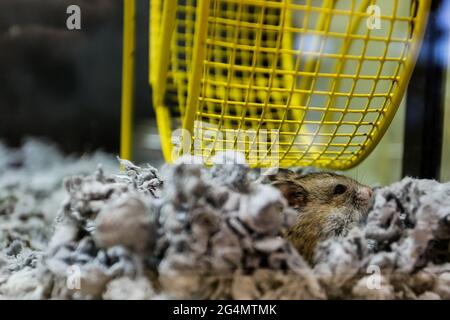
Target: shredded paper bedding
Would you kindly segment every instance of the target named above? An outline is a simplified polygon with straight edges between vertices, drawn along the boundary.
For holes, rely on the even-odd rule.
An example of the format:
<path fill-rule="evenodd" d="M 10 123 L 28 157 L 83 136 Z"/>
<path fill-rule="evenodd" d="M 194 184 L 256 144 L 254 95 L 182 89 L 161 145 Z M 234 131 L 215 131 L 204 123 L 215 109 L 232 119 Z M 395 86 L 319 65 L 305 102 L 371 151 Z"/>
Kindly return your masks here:
<path fill-rule="evenodd" d="M 11 150 L 0 144 L 0 298 L 11 299 L 342 299 L 450 299 L 450 183 L 443 184 L 435 181 L 406 178 L 389 186 L 376 189 L 374 202 L 366 221 L 343 237 L 326 240 L 316 248 L 314 265 L 309 265 L 281 234 L 295 223 L 296 214 L 277 189 L 266 183 L 263 176 L 244 165 L 230 165 L 218 164 L 210 168 L 181 162 L 158 170 L 148 165 L 142 167 L 121 159 L 124 171 L 120 172 L 118 162 L 110 156 L 102 153 L 77 158 L 64 156 L 51 145 L 31 139 L 21 149 Z"/>

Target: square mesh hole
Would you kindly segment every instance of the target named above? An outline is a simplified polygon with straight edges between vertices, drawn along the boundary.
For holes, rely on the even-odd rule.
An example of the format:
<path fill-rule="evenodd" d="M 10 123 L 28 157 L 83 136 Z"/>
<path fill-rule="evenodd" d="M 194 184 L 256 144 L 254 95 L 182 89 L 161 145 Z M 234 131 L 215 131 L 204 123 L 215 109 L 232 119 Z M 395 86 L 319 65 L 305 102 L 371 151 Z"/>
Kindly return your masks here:
<path fill-rule="evenodd" d="M 381 74 L 381 76 L 394 76 L 396 73 L 397 67 L 398 69 L 399 62 L 395 61 L 385 61 L 383 64 Z"/>
<path fill-rule="evenodd" d="M 379 114 L 380 113 L 374 112 L 370 112 L 366 114 L 363 119 L 363 122 L 369 124 L 373 124 L 376 120 Z"/>
<path fill-rule="evenodd" d="M 338 61 L 337 59 L 329 58 L 322 58 L 319 62 L 320 64 L 319 73 L 334 73 L 336 70 L 336 64 Z"/>
<path fill-rule="evenodd" d="M 304 117 L 305 122 L 317 121 L 321 121 L 322 118 L 324 114 L 324 112 L 313 110 L 308 110 L 305 115 L 305 119 Z"/>
<path fill-rule="evenodd" d="M 353 97 L 350 102 L 349 109 L 354 110 L 358 110 L 362 112 L 366 109 L 369 98 L 357 97 Z"/>
<path fill-rule="evenodd" d="M 356 83 L 354 94 L 370 94 L 373 89 L 373 88 L 375 81 L 373 80 L 359 79 Z"/>
<path fill-rule="evenodd" d="M 349 98 L 347 97 L 340 96 L 336 96 L 333 101 L 334 102 L 332 106 L 333 108 L 340 109 L 344 109 L 349 102 Z"/>
<path fill-rule="evenodd" d="M 362 55 L 365 44 L 363 40 L 359 39 L 352 39 L 349 49 L 349 54 L 358 56 Z"/>
<path fill-rule="evenodd" d="M 409 23 L 408 21 L 404 21 L 398 20 L 394 22 L 392 33 L 392 37 L 397 38 L 405 39 L 405 41 L 408 37 L 409 29 Z"/>
<path fill-rule="evenodd" d="M 359 134 L 368 135 L 371 130 L 372 130 L 373 126 L 369 125 L 362 125 L 358 127 L 357 132 Z"/>
<path fill-rule="evenodd" d="M 378 94 L 388 94 L 389 90 L 390 91 L 393 84 L 393 81 L 387 80 L 379 80 L 377 83 L 375 93 Z"/>
<path fill-rule="evenodd" d="M 351 138 L 346 136 L 334 136 L 330 144 L 333 145 L 338 145 L 347 144 L 349 143 Z"/>
<path fill-rule="evenodd" d="M 392 58 L 399 58 L 403 56 L 404 54 L 405 48 L 405 44 L 400 42 L 391 42 L 389 45 L 387 53 L 387 57 Z"/>
<path fill-rule="evenodd" d="M 384 97 L 373 97 L 370 102 L 369 107 L 370 110 L 380 110 L 383 108 L 386 101 L 386 98 Z"/>
<path fill-rule="evenodd" d="M 366 60 L 362 62 L 360 73 L 362 75 L 376 75 L 381 65 L 382 64 L 378 61 L 376 61 Z"/>
<path fill-rule="evenodd" d="M 356 136 L 351 139 L 351 143 L 350 144 L 359 146 L 363 144 L 366 141 L 367 137 L 368 136 Z"/>
<path fill-rule="evenodd" d="M 343 124 L 344 125 L 340 125 L 337 131 L 337 134 L 341 136 L 352 136 L 355 131 L 356 127 L 357 126 L 353 125 Z"/>
<path fill-rule="evenodd" d="M 362 114 L 360 113 L 347 113 L 343 118 L 343 122 L 346 123 L 353 123 L 361 121 L 362 118 Z"/>
<path fill-rule="evenodd" d="M 366 47 L 365 56 L 378 57 L 380 57 L 384 55 L 384 51 L 386 47 L 386 43 L 382 41 L 369 40 Z"/>
<path fill-rule="evenodd" d="M 329 77 L 319 77 L 316 81 L 315 90 L 318 91 L 327 91 L 331 90 L 333 79 Z"/>
<path fill-rule="evenodd" d="M 355 81 L 354 79 L 345 78 L 341 78 L 338 81 L 337 85 L 336 83 L 336 92 L 346 94 L 350 93 Z"/>
<path fill-rule="evenodd" d="M 346 59 L 344 63 L 344 65 L 342 69 L 342 73 L 348 75 L 354 75 L 356 74 L 359 63 L 359 61 L 352 59 Z"/>

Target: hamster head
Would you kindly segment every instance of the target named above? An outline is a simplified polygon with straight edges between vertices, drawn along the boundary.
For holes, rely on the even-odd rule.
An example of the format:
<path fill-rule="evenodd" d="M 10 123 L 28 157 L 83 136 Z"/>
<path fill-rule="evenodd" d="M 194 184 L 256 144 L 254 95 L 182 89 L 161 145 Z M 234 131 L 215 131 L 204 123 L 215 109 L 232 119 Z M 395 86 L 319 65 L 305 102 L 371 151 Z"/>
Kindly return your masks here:
<path fill-rule="evenodd" d="M 345 236 L 350 229 L 358 225 L 367 214 L 371 205 L 373 192 L 371 188 L 361 184 L 353 179 L 333 173 L 323 172 L 306 174 L 302 176 L 290 171 L 284 170 L 270 177 L 273 186 L 279 189 L 288 202 L 298 213 L 297 222 L 288 234 L 289 238 L 305 258 L 311 261 L 315 246 L 321 241 L 334 236 Z"/>

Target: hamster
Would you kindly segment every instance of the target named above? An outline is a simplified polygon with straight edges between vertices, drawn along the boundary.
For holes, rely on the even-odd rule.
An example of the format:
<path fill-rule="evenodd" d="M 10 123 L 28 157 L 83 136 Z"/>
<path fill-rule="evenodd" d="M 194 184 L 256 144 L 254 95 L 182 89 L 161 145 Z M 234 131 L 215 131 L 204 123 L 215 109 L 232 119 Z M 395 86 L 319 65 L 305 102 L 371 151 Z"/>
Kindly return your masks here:
<path fill-rule="evenodd" d="M 332 237 L 345 236 L 351 228 L 358 225 L 367 214 L 372 203 L 373 190 L 369 187 L 361 184 L 350 178 L 333 173 L 323 172 L 300 175 L 288 170 L 281 170 L 280 172 L 269 177 L 272 185 L 280 190 L 290 206 L 297 210 L 298 214 L 296 224 L 287 232 L 286 236 L 305 259 L 312 265 L 314 256 L 314 250 L 318 243 Z"/>

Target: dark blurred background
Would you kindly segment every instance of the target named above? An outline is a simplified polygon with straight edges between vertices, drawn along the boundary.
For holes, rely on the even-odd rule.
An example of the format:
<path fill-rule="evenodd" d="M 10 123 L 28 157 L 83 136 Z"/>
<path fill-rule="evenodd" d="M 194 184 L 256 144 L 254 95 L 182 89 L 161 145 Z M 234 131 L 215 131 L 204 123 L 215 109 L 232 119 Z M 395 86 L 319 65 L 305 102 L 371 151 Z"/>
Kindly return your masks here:
<path fill-rule="evenodd" d="M 46 137 L 56 142 L 66 151 L 80 153 L 100 148 L 115 153 L 119 151 L 120 121 L 121 74 L 122 26 L 122 1 L 112 0 L 0 0 L 0 140 L 12 146 L 18 146 L 26 136 Z M 138 30 L 139 34 L 137 48 L 136 116 L 144 118 L 151 116 L 150 93 L 147 79 L 148 1 L 138 1 Z M 68 5 L 78 5 L 81 9 L 81 30 L 69 31 L 66 26 L 67 10 Z"/>

